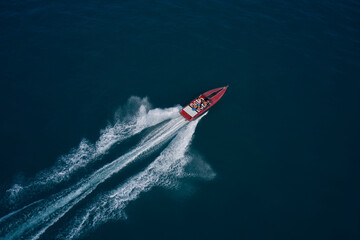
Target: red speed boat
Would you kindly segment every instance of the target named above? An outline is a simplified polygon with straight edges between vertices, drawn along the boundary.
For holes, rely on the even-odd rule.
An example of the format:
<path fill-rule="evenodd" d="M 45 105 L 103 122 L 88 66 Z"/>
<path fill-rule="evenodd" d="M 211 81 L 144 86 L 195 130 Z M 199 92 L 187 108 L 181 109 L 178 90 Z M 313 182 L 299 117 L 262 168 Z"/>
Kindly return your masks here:
<path fill-rule="evenodd" d="M 185 107 L 180 111 L 180 113 L 183 117 L 189 121 L 191 121 L 198 117 L 207 111 L 223 96 L 228 87 L 228 86 L 225 87 L 217 88 L 206 92 L 202 94 L 191 102 Z"/>

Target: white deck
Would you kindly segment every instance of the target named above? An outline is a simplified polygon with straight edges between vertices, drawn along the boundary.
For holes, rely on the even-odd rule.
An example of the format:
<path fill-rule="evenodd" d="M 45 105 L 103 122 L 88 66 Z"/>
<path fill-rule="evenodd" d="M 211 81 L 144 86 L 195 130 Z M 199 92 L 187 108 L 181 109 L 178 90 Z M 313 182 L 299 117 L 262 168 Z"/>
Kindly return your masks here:
<path fill-rule="evenodd" d="M 192 117 L 193 117 L 198 114 L 198 112 L 193 110 L 190 106 L 186 106 L 183 110 Z"/>

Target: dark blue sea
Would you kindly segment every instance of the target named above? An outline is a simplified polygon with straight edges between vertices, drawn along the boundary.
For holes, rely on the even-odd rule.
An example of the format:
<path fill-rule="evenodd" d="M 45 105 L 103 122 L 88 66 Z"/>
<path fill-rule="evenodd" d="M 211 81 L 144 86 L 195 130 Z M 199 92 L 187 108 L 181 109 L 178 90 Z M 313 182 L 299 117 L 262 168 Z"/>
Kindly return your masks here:
<path fill-rule="evenodd" d="M 210 0 L 186 1 L 159 0 L 81 1 L 7 0 L 0 4 L 0 239 L 87 239 L 91 240 L 140 239 L 245 239 L 253 240 L 278 239 L 360 239 L 360 151 L 360 2 L 355 0 L 285 1 Z M 179 114 L 179 110 L 203 92 L 226 85 L 230 86 L 221 100 L 202 118 L 188 123 Z"/>

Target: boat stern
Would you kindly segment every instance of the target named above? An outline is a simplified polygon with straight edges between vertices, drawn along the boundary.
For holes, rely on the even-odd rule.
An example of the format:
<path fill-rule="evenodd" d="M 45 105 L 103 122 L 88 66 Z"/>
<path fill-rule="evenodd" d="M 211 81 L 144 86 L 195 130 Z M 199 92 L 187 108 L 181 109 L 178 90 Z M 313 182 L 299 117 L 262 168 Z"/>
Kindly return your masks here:
<path fill-rule="evenodd" d="M 183 108 L 180 112 L 180 113 L 183 117 L 189 121 L 191 121 L 197 114 L 197 112 L 192 109 L 188 104 L 187 106 Z"/>

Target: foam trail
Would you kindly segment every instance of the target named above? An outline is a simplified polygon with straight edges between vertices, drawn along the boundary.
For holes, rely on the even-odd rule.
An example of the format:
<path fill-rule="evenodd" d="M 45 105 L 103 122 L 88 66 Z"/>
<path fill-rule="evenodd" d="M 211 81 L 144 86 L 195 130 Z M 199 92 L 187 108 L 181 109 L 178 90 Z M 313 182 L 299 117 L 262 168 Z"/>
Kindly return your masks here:
<path fill-rule="evenodd" d="M 191 159 L 190 156 L 185 155 L 190 144 L 197 125 L 200 119 L 195 121 L 188 124 L 185 128 L 181 130 L 171 142 L 151 164 L 144 170 L 131 178 L 122 185 L 115 189 L 95 199 L 90 206 L 86 207 L 79 216 L 75 218 L 75 219 L 69 228 L 59 234 L 57 238 L 64 239 L 70 239 L 78 237 L 83 233 L 111 219 L 117 219 L 126 217 L 124 210 L 129 202 L 137 198 L 140 194 L 149 190 L 156 185 L 170 186 L 172 182 L 172 178 L 176 178 L 183 175 L 184 167 Z"/>
<path fill-rule="evenodd" d="M 42 199 L 39 200 L 34 202 L 23 207 L 22 208 L 12 212 L 3 217 L 0 218 L 0 223 L 5 221 L 5 220 L 18 213 L 38 203 L 44 200 Z"/>
<path fill-rule="evenodd" d="M 140 144 L 132 150 L 110 163 L 101 168 L 87 178 L 70 188 L 50 197 L 47 203 L 45 202 L 28 213 L 19 216 L 16 214 L 10 217 L 0 229 L 0 236 L 4 236 L 5 239 L 19 239 L 20 237 L 23 239 L 36 239 L 65 214 L 76 204 L 91 193 L 97 186 L 109 178 L 114 174 L 118 172 L 131 162 L 143 155 L 160 146 L 175 135 L 187 122 L 183 117 L 178 117 L 166 123 L 166 127 L 159 130 L 157 129 L 153 130 L 154 134 L 149 140 L 142 144 Z"/>
<path fill-rule="evenodd" d="M 37 174 L 34 179 L 28 181 L 24 184 L 16 183 L 11 188 L 6 191 L 7 194 L 5 202 L 11 205 L 20 205 L 22 201 L 36 192 L 40 192 L 53 187 L 54 185 L 66 180 L 79 169 L 84 167 L 90 162 L 101 158 L 115 143 L 119 143 L 139 133 L 145 129 L 153 126 L 167 120 L 172 119 L 178 116 L 179 106 L 170 108 L 160 109 L 151 109 L 151 106 L 147 98 L 131 97 L 126 105 L 119 110 L 121 117 L 116 117 L 115 124 L 109 124 L 105 129 L 101 131 L 100 136 L 94 145 L 87 140 L 83 138 L 78 147 L 70 151 L 70 153 L 59 158 L 55 165 L 52 168 L 44 170 Z M 125 112 L 130 110 L 130 112 Z"/>
<path fill-rule="evenodd" d="M 158 108 L 154 109 L 150 109 L 150 104 L 147 98 L 141 99 L 137 97 L 131 97 L 128 101 L 127 108 L 136 109 L 138 108 L 137 113 L 133 116 L 130 112 L 129 116 L 125 116 L 123 121 L 117 120 L 114 126 L 110 125 L 108 127 L 101 131 L 101 135 L 99 139 L 96 143 L 96 155 L 100 155 L 105 153 L 106 151 L 110 149 L 113 144 L 130 137 L 138 133 L 147 128 L 158 124 L 166 120 L 171 119 L 177 117 L 179 112 L 180 106 L 170 108 L 160 109 Z"/>

